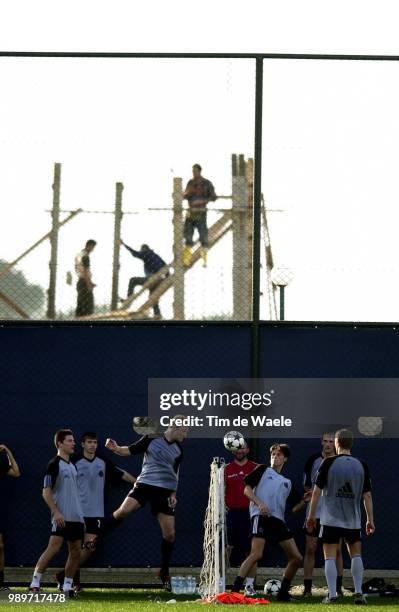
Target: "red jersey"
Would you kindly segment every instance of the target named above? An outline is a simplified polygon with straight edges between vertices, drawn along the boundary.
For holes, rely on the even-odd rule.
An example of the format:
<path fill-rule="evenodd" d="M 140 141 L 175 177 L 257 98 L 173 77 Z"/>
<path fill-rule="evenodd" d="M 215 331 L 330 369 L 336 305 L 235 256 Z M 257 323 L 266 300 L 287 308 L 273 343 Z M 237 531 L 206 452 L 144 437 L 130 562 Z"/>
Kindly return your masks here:
<path fill-rule="evenodd" d="M 227 507 L 233 509 L 245 509 L 249 507 L 249 500 L 243 493 L 245 485 L 244 478 L 256 468 L 259 465 L 249 459 L 244 465 L 239 465 L 234 461 L 227 464 L 225 468 L 225 498 Z"/>

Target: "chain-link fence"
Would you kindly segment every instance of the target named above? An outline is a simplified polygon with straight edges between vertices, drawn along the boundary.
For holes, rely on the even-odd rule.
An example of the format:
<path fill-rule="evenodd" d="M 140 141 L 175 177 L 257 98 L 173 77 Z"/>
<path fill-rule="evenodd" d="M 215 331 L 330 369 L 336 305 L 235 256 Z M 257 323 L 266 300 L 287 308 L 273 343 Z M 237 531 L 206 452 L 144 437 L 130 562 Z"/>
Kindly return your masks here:
<path fill-rule="evenodd" d="M 396 253 L 397 185 L 394 161 L 399 128 L 395 117 L 399 96 L 397 62 L 337 61 L 264 58 L 262 95 L 255 114 L 256 58 L 141 58 L 1 57 L 0 66 L 4 94 L 1 101 L 3 142 L 0 193 L 4 212 L 0 272 L 0 317 L 4 319 L 88 319 L 250 320 L 258 274 L 260 319 L 391 321 L 396 319 L 397 289 L 393 280 L 398 274 Z M 257 156 L 263 156 L 256 175 L 262 177 L 260 202 L 255 202 L 254 144 L 263 124 L 263 132 Z M 253 266 L 253 240 L 259 241 L 260 260 Z M 85 254 L 87 240 L 96 240 L 95 249 Z M 281 280 L 281 270 L 290 273 Z"/>

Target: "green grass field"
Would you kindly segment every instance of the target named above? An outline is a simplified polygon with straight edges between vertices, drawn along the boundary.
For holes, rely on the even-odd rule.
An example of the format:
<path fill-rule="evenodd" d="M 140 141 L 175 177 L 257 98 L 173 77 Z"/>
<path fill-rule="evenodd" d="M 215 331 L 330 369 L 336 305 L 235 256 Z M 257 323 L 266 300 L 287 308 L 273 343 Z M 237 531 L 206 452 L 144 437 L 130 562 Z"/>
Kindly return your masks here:
<path fill-rule="evenodd" d="M 195 601 L 195 596 L 181 595 L 175 595 L 158 590 L 123 589 L 87 589 L 75 600 L 70 601 L 66 604 L 12 604 L 2 601 L 0 605 L 0 610 L 30 610 L 34 609 L 42 611 L 53 610 L 62 610 L 66 607 L 74 612 L 122 612 L 126 610 L 136 610 L 146 612 L 165 612 L 169 610 L 195 611 L 212 609 L 215 604 L 205 604 Z M 271 602 L 270 609 L 275 612 L 282 612 L 288 608 L 300 607 L 303 611 L 308 610 L 315 612 L 326 609 L 325 605 L 321 604 L 321 597 L 303 600 L 298 599 L 289 603 Z M 397 611 L 399 606 L 399 598 L 385 599 L 378 597 L 368 597 L 368 605 L 375 611 Z M 341 611 L 353 611 L 354 607 L 350 597 L 345 597 L 333 607 Z M 253 605 L 224 605 L 223 609 L 229 609 L 242 610 L 253 609 Z M 170 599 L 175 599 L 176 603 L 166 603 Z M 45 592 L 56 593 L 51 588 Z"/>

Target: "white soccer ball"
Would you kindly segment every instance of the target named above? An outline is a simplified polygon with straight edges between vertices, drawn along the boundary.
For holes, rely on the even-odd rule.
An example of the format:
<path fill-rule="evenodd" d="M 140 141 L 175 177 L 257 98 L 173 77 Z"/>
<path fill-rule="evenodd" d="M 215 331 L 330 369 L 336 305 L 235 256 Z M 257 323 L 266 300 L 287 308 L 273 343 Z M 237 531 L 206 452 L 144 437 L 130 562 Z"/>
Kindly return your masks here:
<path fill-rule="evenodd" d="M 277 579 L 270 579 L 265 583 L 264 588 L 264 594 L 267 595 L 272 596 L 276 596 L 279 592 L 281 588 L 281 581 Z"/>
<path fill-rule="evenodd" d="M 238 451 L 246 446 L 245 440 L 243 436 L 240 432 L 235 431 L 231 431 L 226 433 L 223 440 L 224 445 L 226 449 L 232 452 Z"/>

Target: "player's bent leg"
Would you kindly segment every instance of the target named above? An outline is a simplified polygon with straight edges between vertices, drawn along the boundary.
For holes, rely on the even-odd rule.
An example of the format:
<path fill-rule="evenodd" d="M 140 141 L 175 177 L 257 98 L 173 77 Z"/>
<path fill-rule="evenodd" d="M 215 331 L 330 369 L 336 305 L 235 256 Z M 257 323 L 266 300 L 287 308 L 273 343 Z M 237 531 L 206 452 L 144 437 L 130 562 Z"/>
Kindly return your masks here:
<path fill-rule="evenodd" d="M 315 561 L 315 554 L 317 549 L 318 539 L 317 537 L 306 535 L 305 548 L 304 558 L 303 562 L 304 572 L 304 579 L 312 579 L 314 569 Z"/>
<path fill-rule="evenodd" d="M 68 592 L 72 590 L 72 585 L 74 576 L 79 566 L 81 550 L 82 543 L 82 539 L 76 539 L 68 542 L 69 553 L 65 567 L 65 575 L 63 587 L 63 592 Z"/>
<path fill-rule="evenodd" d="M 251 543 L 251 551 L 247 558 L 243 562 L 240 567 L 238 575 L 235 579 L 232 589 L 232 592 L 239 592 L 242 588 L 244 583 L 244 579 L 249 575 L 251 571 L 257 563 L 259 561 L 262 559 L 265 546 L 265 539 L 254 536 Z"/>
<path fill-rule="evenodd" d="M 35 568 L 30 586 L 30 590 L 35 592 L 40 589 L 40 584 L 42 575 L 52 559 L 60 550 L 64 540 L 63 536 L 56 536 L 52 535 L 49 539 L 48 545 L 47 547 L 40 557 L 37 563 Z"/>
<path fill-rule="evenodd" d="M 133 498 L 128 496 L 124 500 L 119 508 L 113 512 L 113 516 L 116 520 L 120 521 L 125 519 L 131 513 L 141 508 L 140 504 L 137 500 Z"/>
<path fill-rule="evenodd" d="M 166 514 L 162 512 L 157 513 L 157 518 L 162 532 L 161 551 L 161 567 L 158 575 L 162 582 L 165 589 L 170 591 L 170 577 L 169 573 L 170 563 L 174 547 L 175 535 L 175 517 Z"/>
<path fill-rule="evenodd" d="M 289 601 L 291 597 L 289 593 L 289 590 L 291 586 L 291 581 L 295 575 L 299 567 L 301 567 L 303 560 L 302 556 L 298 549 L 294 539 L 290 537 L 289 539 L 280 541 L 279 544 L 287 556 L 288 562 L 283 574 L 283 577 L 280 590 L 277 597 L 281 601 Z"/>

